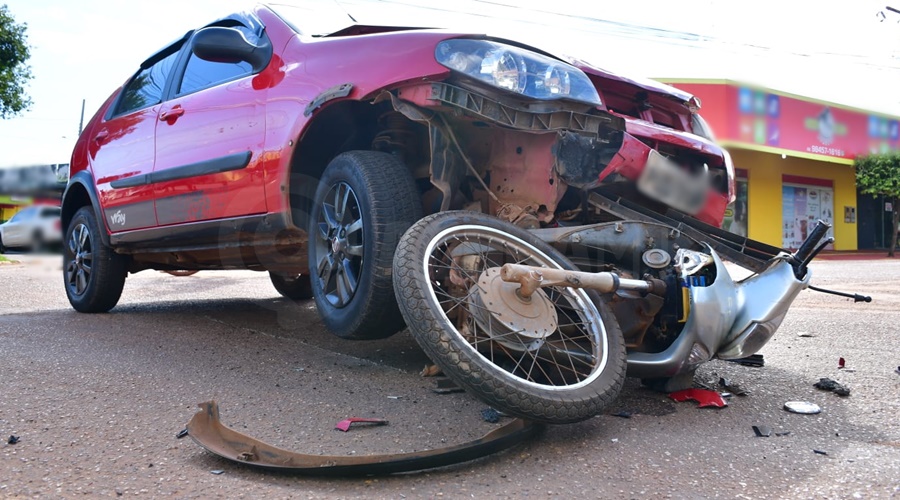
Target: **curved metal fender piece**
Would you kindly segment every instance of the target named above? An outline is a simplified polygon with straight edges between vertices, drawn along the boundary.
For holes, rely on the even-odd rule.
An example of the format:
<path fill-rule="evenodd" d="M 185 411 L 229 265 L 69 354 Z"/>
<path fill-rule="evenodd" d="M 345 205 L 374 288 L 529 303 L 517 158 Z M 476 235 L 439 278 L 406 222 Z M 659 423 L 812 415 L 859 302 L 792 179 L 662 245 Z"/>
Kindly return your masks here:
<path fill-rule="evenodd" d="M 511 447 L 534 435 L 543 426 L 526 420 L 516 419 L 476 440 L 444 448 L 410 453 L 361 456 L 327 456 L 302 454 L 281 449 L 237 432 L 222 424 L 219 418 L 218 404 L 214 401 L 198 404 L 201 410 L 193 416 L 187 425 L 188 434 L 195 442 L 208 451 L 224 458 L 257 467 L 312 475 L 331 476 L 378 475 L 415 471 L 450 465 L 473 460 Z"/>

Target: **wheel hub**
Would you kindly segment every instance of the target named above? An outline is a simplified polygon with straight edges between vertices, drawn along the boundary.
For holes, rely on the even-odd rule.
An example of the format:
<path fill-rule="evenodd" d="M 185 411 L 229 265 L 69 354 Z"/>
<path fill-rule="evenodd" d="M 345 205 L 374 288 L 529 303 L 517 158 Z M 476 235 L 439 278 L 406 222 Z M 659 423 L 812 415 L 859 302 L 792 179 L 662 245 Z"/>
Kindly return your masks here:
<path fill-rule="evenodd" d="M 558 317 L 555 307 L 545 292 L 539 289 L 529 299 L 519 295 L 518 291 L 521 286 L 516 283 L 507 283 L 501 279 L 499 266 L 485 270 L 482 274 L 469 297 L 475 307 L 471 308 L 474 317 L 480 328 L 491 336 L 494 340 L 519 351 L 523 349 L 532 350 L 539 348 L 545 338 L 556 332 L 558 325 Z"/>

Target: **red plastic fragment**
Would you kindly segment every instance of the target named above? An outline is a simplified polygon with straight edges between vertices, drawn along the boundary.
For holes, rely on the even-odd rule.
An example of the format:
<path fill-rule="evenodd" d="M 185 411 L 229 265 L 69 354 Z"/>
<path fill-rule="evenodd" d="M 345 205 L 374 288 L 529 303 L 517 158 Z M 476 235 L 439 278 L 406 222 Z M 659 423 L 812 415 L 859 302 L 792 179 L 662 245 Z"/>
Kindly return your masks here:
<path fill-rule="evenodd" d="M 388 421 L 383 419 L 367 418 L 359 418 L 353 417 L 341 421 L 336 424 L 335 428 L 344 432 L 349 431 L 350 427 L 353 423 L 368 423 L 376 425 L 388 425 Z"/>
<path fill-rule="evenodd" d="M 841 358 L 840 356 L 838 364 L 839 369 L 841 369 L 845 368 L 845 360 L 842 356 Z"/>
<path fill-rule="evenodd" d="M 724 407 L 728 405 L 718 392 L 710 390 L 693 388 L 674 392 L 669 394 L 670 398 L 678 402 L 683 402 L 688 400 L 692 400 L 699 403 L 698 407 Z"/>

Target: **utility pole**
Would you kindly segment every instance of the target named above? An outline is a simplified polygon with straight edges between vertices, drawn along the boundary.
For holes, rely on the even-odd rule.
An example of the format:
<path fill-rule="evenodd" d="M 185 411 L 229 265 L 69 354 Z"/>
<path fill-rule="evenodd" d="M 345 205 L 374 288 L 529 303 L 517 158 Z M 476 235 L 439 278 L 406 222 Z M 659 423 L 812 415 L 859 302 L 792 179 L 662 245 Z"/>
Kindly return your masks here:
<path fill-rule="evenodd" d="M 85 109 L 85 99 L 83 99 L 82 102 L 81 113 L 78 131 L 79 138 L 83 130 L 84 115 Z"/>

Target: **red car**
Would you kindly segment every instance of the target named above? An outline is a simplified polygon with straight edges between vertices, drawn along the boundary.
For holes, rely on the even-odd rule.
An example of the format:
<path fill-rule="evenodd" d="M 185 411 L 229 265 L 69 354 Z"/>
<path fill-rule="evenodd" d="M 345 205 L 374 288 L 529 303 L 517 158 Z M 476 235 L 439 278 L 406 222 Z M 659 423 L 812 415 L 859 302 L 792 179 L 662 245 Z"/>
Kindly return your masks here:
<path fill-rule="evenodd" d="M 250 13 L 232 15 L 190 32 L 145 60 L 123 86 L 111 95 L 85 128 L 72 154 L 70 181 L 62 202 L 65 290 L 74 309 L 84 312 L 104 312 L 116 306 L 127 275 L 144 270 L 250 269 L 269 272 L 275 288 L 288 299 L 313 299 L 326 326 L 342 338 L 365 339 L 389 336 L 404 327 L 392 286 L 392 259 L 403 233 L 425 215 L 453 210 L 477 211 L 526 229 L 561 227 L 603 221 L 589 203 L 590 193 L 603 192 L 661 212 L 671 208 L 717 226 L 733 193 L 733 171 L 726 153 L 712 142 L 698 112 L 699 102 L 689 94 L 661 84 L 633 80 L 513 42 L 482 35 L 413 28 L 354 25 L 325 35 L 303 28 L 304 11 L 288 6 L 260 6 Z"/>

